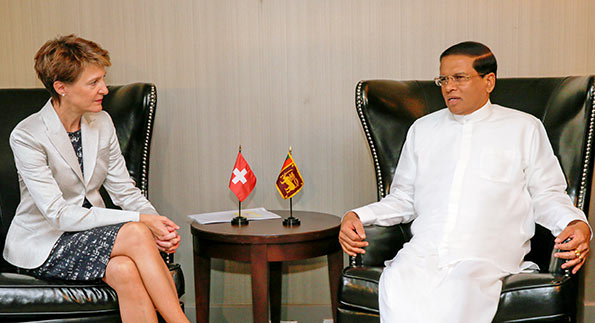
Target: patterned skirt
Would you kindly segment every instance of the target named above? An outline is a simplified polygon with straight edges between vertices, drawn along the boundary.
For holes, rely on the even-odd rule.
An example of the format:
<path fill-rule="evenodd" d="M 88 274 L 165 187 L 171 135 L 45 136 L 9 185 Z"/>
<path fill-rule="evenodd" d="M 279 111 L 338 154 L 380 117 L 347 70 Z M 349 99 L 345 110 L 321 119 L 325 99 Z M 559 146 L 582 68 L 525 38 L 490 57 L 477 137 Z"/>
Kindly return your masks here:
<path fill-rule="evenodd" d="M 79 281 L 87 281 L 100 279 L 104 277 L 106 269 L 117 234 L 120 229 L 125 223 L 116 224 L 93 228 L 89 230 L 76 232 L 67 232 L 63 233 L 53 247 L 48 258 L 41 266 L 33 269 L 22 269 L 18 272 L 29 274 L 42 279 L 57 279 Z"/>

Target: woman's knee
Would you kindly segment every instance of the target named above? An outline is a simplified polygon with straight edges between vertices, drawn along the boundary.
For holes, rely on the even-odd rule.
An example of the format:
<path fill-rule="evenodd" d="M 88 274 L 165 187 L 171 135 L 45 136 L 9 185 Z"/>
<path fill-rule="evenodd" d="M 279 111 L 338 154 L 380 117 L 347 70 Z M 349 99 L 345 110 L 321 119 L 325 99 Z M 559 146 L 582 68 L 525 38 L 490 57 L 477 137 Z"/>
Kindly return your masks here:
<path fill-rule="evenodd" d="M 141 282 L 139 273 L 136 265 L 133 260 L 128 257 L 124 256 L 118 256 L 110 259 L 106 268 L 105 281 L 109 284 L 114 286 L 111 287 L 125 286 L 124 285 L 136 284 L 137 282 Z"/>
<path fill-rule="evenodd" d="M 136 260 L 136 256 L 146 255 L 146 252 L 158 252 L 157 246 L 150 230 L 145 224 L 137 222 L 130 222 L 125 224 L 124 224 L 118 233 L 112 251 L 112 256 L 127 256 Z"/>
<path fill-rule="evenodd" d="M 124 224 L 120 230 L 117 237 L 126 240 L 132 240 L 136 244 L 145 242 L 149 242 L 153 243 L 153 239 L 152 234 L 148 227 L 144 224 L 139 222 L 129 222 Z"/>

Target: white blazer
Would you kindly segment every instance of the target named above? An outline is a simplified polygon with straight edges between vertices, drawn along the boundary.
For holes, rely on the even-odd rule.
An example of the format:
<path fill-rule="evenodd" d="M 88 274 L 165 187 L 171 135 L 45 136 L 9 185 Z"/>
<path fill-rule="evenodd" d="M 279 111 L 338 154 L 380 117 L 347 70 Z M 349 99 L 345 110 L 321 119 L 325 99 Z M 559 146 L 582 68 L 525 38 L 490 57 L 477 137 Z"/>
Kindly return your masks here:
<path fill-rule="evenodd" d="M 20 122 L 11 133 L 10 144 L 13 151 L 18 174 L 21 200 L 7 234 L 3 256 L 10 263 L 22 268 L 35 268 L 43 264 L 60 235 L 65 232 L 87 230 L 95 227 L 130 221 L 138 221 L 140 213 L 157 214 L 156 210 L 135 185 L 128 172 L 120 148 L 112 120 L 107 112 L 85 113 L 81 120 L 81 128 L 84 171 L 83 175 L 72 145 L 67 133 L 52 105 L 50 99 L 41 110 Z M 107 209 L 98 191 L 103 184 L 115 204 L 123 210 Z M 81 207 L 86 196 L 93 206 L 89 209 Z"/>

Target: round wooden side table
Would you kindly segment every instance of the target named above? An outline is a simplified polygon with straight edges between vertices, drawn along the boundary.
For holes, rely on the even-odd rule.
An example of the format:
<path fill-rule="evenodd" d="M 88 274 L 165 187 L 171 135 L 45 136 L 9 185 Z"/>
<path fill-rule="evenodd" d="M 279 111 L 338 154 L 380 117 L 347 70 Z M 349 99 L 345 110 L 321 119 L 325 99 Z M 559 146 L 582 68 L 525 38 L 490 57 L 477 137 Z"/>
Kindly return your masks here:
<path fill-rule="evenodd" d="M 209 322 L 209 301 L 211 258 L 217 258 L 238 261 L 250 262 L 252 285 L 253 318 L 255 323 L 269 323 L 268 312 L 269 297 L 271 308 L 271 322 L 275 323 L 280 321 L 281 298 L 281 265 L 283 261 L 307 259 L 326 255 L 328 260 L 328 268 L 332 309 L 335 323 L 339 282 L 343 264 L 343 255 L 338 239 L 341 218 L 329 214 L 305 211 L 294 211 L 293 215 L 301 220 L 301 226 L 287 227 L 282 225 L 282 219 L 252 221 L 246 226 L 233 226 L 229 223 L 203 225 L 193 222 L 191 229 L 193 237 L 194 277 L 196 300 L 196 322 Z M 285 218 L 289 216 L 289 211 L 271 211 Z"/>

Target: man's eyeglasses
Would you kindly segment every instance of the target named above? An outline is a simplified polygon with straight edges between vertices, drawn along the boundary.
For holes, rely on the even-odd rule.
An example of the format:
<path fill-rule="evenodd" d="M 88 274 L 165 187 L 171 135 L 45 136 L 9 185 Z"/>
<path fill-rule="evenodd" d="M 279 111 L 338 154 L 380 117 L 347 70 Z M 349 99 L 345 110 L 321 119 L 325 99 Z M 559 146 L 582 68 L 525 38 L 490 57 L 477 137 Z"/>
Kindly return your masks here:
<path fill-rule="evenodd" d="M 453 84 L 459 85 L 463 84 L 469 81 L 472 77 L 477 76 L 483 77 L 487 74 L 480 74 L 469 76 L 471 75 L 463 74 L 455 74 L 453 75 L 448 75 L 442 76 L 442 75 L 435 78 L 434 79 L 435 84 L 440 87 L 446 86 L 451 80 L 455 83 Z"/>

